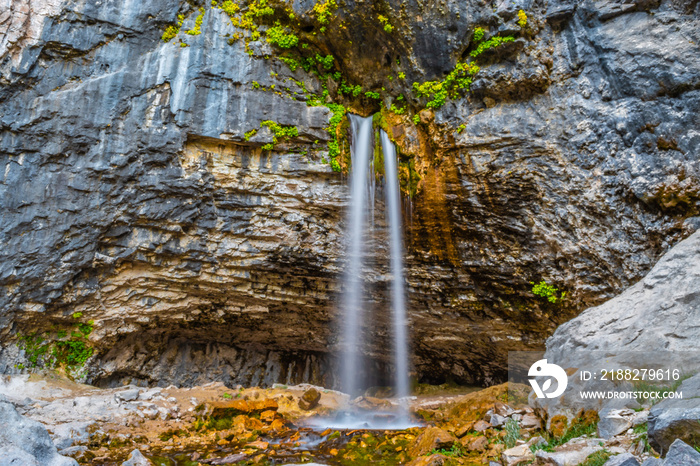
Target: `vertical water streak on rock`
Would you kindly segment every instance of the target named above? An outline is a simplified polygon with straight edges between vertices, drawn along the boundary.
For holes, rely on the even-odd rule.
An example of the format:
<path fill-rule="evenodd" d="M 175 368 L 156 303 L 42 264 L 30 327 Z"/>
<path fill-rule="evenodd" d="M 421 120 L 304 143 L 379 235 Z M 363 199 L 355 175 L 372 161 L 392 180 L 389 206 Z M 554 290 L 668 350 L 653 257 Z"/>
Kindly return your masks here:
<path fill-rule="evenodd" d="M 365 255 L 365 239 L 366 235 L 368 203 L 371 192 L 368 183 L 369 179 L 370 157 L 373 153 L 372 132 L 372 118 L 363 118 L 350 114 L 352 137 L 351 149 L 352 163 L 350 185 L 351 198 L 347 218 L 348 231 L 347 236 L 348 254 L 344 280 L 344 290 L 342 298 L 343 319 L 341 324 L 344 341 L 341 359 L 341 382 L 343 390 L 354 396 L 363 387 L 360 363 L 362 340 L 361 332 L 363 289 L 362 269 Z"/>
<path fill-rule="evenodd" d="M 381 135 L 385 174 L 385 195 L 389 234 L 390 248 L 390 262 L 392 277 L 391 296 L 394 336 L 394 350 L 395 382 L 396 397 L 399 399 L 400 413 L 401 420 L 408 421 L 408 409 L 407 402 L 409 394 L 408 367 L 408 342 L 406 320 L 405 287 L 404 281 L 403 258 L 404 250 L 403 243 L 400 192 L 398 182 L 397 158 L 395 147 L 386 132 L 382 130 Z"/>

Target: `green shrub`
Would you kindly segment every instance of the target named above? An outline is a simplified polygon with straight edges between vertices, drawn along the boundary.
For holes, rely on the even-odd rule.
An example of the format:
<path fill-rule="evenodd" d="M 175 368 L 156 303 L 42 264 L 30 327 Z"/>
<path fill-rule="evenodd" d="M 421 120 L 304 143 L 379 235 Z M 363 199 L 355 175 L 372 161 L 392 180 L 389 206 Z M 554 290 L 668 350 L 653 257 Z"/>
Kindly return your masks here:
<path fill-rule="evenodd" d="M 177 36 L 183 23 L 185 19 L 183 15 L 178 15 L 178 21 L 176 26 L 172 25 L 168 26 L 165 30 L 162 36 L 162 40 L 167 43 L 168 42 Z"/>
<path fill-rule="evenodd" d="M 559 301 L 564 299 L 566 295 L 566 292 L 562 292 L 558 297 L 559 289 L 546 283 L 543 279 L 540 283 L 535 284 L 534 282 L 529 282 L 533 285 L 532 289 L 532 293 L 538 296 L 546 298 L 550 303 L 556 303 Z"/>
<path fill-rule="evenodd" d="M 490 39 L 484 42 L 480 43 L 476 50 L 470 51 L 470 55 L 475 58 L 477 57 L 485 51 L 489 49 L 498 47 L 504 44 L 514 41 L 516 39 L 512 36 L 507 36 L 503 37 L 495 36 Z"/>
<path fill-rule="evenodd" d="M 296 47 L 299 41 L 298 37 L 292 33 L 288 33 L 285 27 L 281 26 L 280 22 L 276 22 L 274 26 L 269 28 L 266 33 L 268 42 L 281 48 L 286 49 Z"/>
<path fill-rule="evenodd" d="M 201 25 L 202 25 L 205 12 L 205 10 L 202 6 L 199 10 L 200 14 L 196 17 L 195 21 L 195 25 L 193 29 L 186 31 L 186 34 L 191 35 L 197 35 L 201 34 Z"/>
<path fill-rule="evenodd" d="M 519 422 L 515 420 L 510 418 L 506 422 L 504 429 L 505 429 L 506 434 L 504 438 L 504 442 L 507 448 L 511 448 L 515 446 L 517 440 L 521 438 Z"/>
<path fill-rule="evenodd" d="M 517 22 L 520 27 L 523 28 L 527 26 L 528 20 L 526 13 L 522 9 L 518 11 L 518 22 Z"/>

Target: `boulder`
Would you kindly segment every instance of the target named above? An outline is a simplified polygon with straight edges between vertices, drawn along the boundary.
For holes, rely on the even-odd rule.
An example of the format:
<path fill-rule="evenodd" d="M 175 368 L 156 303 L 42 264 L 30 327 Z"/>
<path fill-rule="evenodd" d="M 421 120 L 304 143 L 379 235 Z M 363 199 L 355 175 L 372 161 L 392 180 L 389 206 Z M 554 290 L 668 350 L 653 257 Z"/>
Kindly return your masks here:
<path fill-rule="evenodd" d="M 20 448 L 13 445 L 9 445 L 0 447 L 0 466 L 41 466 L 34 456 Z"/>
<path fill-rule="evenodd" d="M 676 439 L 680 439 L 692 445 L 700 444 L 700 374 L 684 381 L 676 391 L 683 394 L 683 399 L 667 399 L 654 406 L 650 412 L 648 422 L 648 431 L 649 443 L 654 449 L 663 454 L 668 451 L 671 445 Z"/>
<path fill-rule="evenodd" d="M 298 402 L 299 407 L 304 410 L 309 410 L 313 409 L 318 405 L 321 398 L 321 393 L 314 388 L 311 388 L 304 392 L 304 393 Z"/>
<path fill-rule="evenodd" d="M 422 456 L 436 449 L 450 449 L 456 440 L 456 439 L 453 435 L 446 431 L 437 427 L 427 427 L 416 439 L 409 452 L 410 457 L 415 457 Z"/>
<path fill-rule="evenodd" d="M 639 463 L 635 457 L 630 453 L 623 453 L 618 455 L 612 456 L 603 466 L 639 466 Z"/>
<path fill-rule="evenodd" d="M 563 395 L 557 398 L 539 399 L 530 398 L 536 408 L 546 411 L 549 419 L 560 414 L 570 419 L 582 409 L 593 409 L 599 412 L 624 408 L 637 409 L 641 406 L 635 398 L 584 400 L 577 396 L 578 391 L 595 390 L 635 391 L 631 382 L 611 383 L 610 378 L 603 382 L 600 369 L 640 369 L 659 366 L 659 361 L 663 361 L 663 369 L 681 368 L 686 372 L 697 373 L 700 368 L 700 360 L 695 356 L 700 349 L 700 327 L 686 324 L 700 320 L 700 309 L 698 305 L 700 284 L 700 230 L 676 245 L 661 257 L 644 279 L 603 304 L 586 310 L 577 317 L 561 325 L 546 342 L 547 350 L 544 356 L 550 363 L 558 365 L 567 371 L 569 385 Z M 609 434 L 624 428 L 627 421 L 613 416 L 603 422 L 603 432 Z M 587 370 L 598 375 L 585 382 L 581 380 L 581 370 Z M 669 437 L 664 443 L 666 448 L 673 439 Z"/>
<path fill-rule="evenodd" d="M 663 460 L 659 458 L 650 457 L 642 463 L 642 466 L 663 466 Z"/>
<path fill-rule="evenodd" d="M 464 438 L 461 443 L 465 446 L 468 451 L 472 451 L 483 452 L 488 448 L 489 444 L 488 439 L 483 436 L 473 438 Z"/>
<path fill-rule="evenodd" d="M 142 454 L 138 449 L 132 451 L 127 461 L 123 462 L 121 466 L 153 466 L 153 463 Z"/>
<path fill-rule="evenodd" d="M 536 451 L 535 455 L 536 459 L 539 463 L 550 464 L 557 466 L 568 466 L 577 465 L 585 461 L 587 457 L 594 453 L 603 449 L 601 439 L 592 439 L 581 438 L 574 439 L 559 447 L 553 452 L 547 452 L 543 450 Z"/>
<path fill-rule="evenodd" d="M 134 389 L 129 389 L 121 391 L 115 394 L 115 399 L 125 402 L 134 401 L 139 398 L 140 392 L 138 388 L 132 388 Z"/>
<path fill-rule="evenodd" d="M 488 429 L 492 427 L 488 422 L 481 420 L 479 421 L 478 421 L 474 424 L 473 429 L 477 432 L 483 432 Z"/>
<path fill-rule="evenodd" d="M 516 446 L 506 450 L 502 454 L 502 463 L 507 466 L 514 466 L 518 465 L 522 463 L 527 463 L 535 459 L 535 457 L 528 445 L 524 444 L 522 445 Z"/>
<path fill-rule="evenodd" d="M 673 442 L 670 447 L 666 456 L 663 466 L 700 466 L 700 453 L 692 447 L 679 439 Z"/>
<path fill-rule="evenodd" d="M 500 427 L 506 424 L 507 418 L 498 414 L 493 413 L 495 414 L 491 414 L 489 423 L 494 427 Z"/>
<path fill-rule="evenodd" d="M 56 447 L 53 443 L 46 428 L 39 422 L 29 419 L 19 414 L 11 403 L 0 402 L 0 443 L 0 453 L 0 465 L 10 465 L 39 464 L 43 466 L 77 466 L 78 464 L 76 460 L 58 454 Z"/>
<path fill-rule="evenodd" d="M 626 408 L 622 410 L 606 410 L 599 413 L 600 419 L 598 423 L 598 435 L 602 438 L 609 439 L 626 431 L 633 426 L 635 412 Z"/>
<path fill-rule="evenodd" d="M 577 317 L 561 325 L 547 341 L 547 351 L 545 355 L 557 364 L 580 368 L 591 362 L 600 364 L 596 354 L 590 359 L 591 351 L 606 351 L 614 354 L 618 352 L 639 352 L 640 356 L 646 356 L 649 363 L 658 363 L 658 354 L 668 353 L 669 348 L 676 352 L 697 352 L 700 348 L 700 328 L 686 323 L 700 320 L 700 308 L 698 304 L 700 284 L 700 230 L 676 245 L 660 258 L 654 267 L 644 278 L 621 294 L 597 307 L 589 308 Z M 697 366 L 694 355 L 688 354 L 687 367 Z"/>

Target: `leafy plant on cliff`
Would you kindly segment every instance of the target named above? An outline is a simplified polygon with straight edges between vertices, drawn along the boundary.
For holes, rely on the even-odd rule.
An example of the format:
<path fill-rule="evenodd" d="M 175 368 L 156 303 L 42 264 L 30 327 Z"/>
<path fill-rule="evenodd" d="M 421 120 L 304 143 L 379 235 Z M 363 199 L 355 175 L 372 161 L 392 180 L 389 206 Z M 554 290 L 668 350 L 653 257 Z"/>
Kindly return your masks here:
<path fill-rule="evenodd" d="M 166 28 L 162 36 L 162 40 L 167 43 L 168 42 L 178 35 L 179 32 L 185 19 L 183 15 L 178 15 L 178 20 L 176 26 L 171 25 Z"/>
<path fill-rule="evenodd" d="M 295 34 L 287 32 L 288 30 L 277 21 L 274 26 L 269 28 L 266 32 L 267 38 L 267 42 L 285 49 L 294 47 L 298 44 L 299 40 Z"/>
<path fill-rule="evenodd" d="M 317 21 L 322 25 L 328 25 L 334 13 L 338 7 L 336 0 L 326 0 L 324 1 L 320 1 L 315 4 L 312 11 L 316 17 Z"/>
<path fill-rule="evenodd" d="M 385 16 L 380 14 L 379 16 L 378 14 L 378 19 L 382 25 L 385 32 L 390 33 L 394 30 L 394 26 L 390 24 L 389 19 Z"/>
<path fill-rule="evenodd" d="M 65 367 L 66 371 L 69 375 L 77 373 L 94 352 L 86 338 L 93 330 L 94 322 L 91 320 L 86 323 L 79 322 L 72 324 L 79 331 L 71 331 L 69 339 L 65 339 L 68 335 L 67 330 L 63 329 L 58 330 L 54 339 L 44 338 L 44 334 L 33 333 L 19 338 L 20 346 L 25 352 L 25 356 L 29 362 L 29 367 L 35 368 L 41 365 L 51 368 L 61 366 Z M 82 313 L 76 313 L 72 316 L 77 319 L 82 317 Z"/>
<path fill-rule="evenodd" d="M 202 25 L 205 12 L 205 8 L 201 7 L 200 6 L 199 11 L 200 14 L 196 17 L 195 21 L 195 25 L 193 29 L 186 31 L 185 33 L 189 35 L 197 35 L 201 34 L 201 25 Z"/>
<path fill-rule="evenodd" d="M 459 62 L 444 80 L 428 81 L 421 84 L 416 82 L 413 83 L 413 88 L 418 97 L 428 97 L 429 99 L 426 105 L 427 108 L 440 108 L 445 104 L 448 98 L 457 98 L 462 90 L 468 93 L 474 75 L 478 73 L 480 69 L 475 63 Z"/>
<path fill-rule="evenodd" d="M 273 139 L 272 143 L 266 144 L 262 147 L 265 150 L 272 150 L 277 143 L 278 143 L 280 139 L 289 139 L 298 136 L 298 129 L 294 126 L 283 126 L 271 120 L 267 120 L 262 122 L 261 123 L 261 127 L 264 126 L 269 128 L 273 135 Z"/>
<path fill-rule="evenodd" d="M 518 24 L 521 28 L 525 28 L 527 26 L 528 20 L 527 16 L 524 10 L 523 11 L 522 9 L 518 11 Z"/>
<path fill-rule="evenodd" d="M 536 284 L 533 282 L 529 282 L 533 285 L 532 289 L 532 293 L 536 295 L 547 299 L 551 303 L 556 303 L 559 301 L 564 299 L 566 295 L 566 291 L 562 291 L 559 295 L 559 289 L 553 286 L 548 284 L 543 280 Z"/>
<path fill-rule="evenodd" d="M 507 36 L 503 37 L 499 36 L 494 36 L 488 40 L 479 44 L 477 48 L 470 53 L 471 56 L 475 58 L 482 54 L 485 51 L 489 49 L 498 47 L 504 44 L 514 41 L 516 39 L 512 36 Z"/>
<path fill-rule="evenodd" d="M 328 131 L 330 137 L 330 141 L 328 144 L 330 163 L 333 170 L 337 172 L 341 172 L 341 167 L 337 157 L 341 154 L 338 134 L 347 111 L 345 107 L 339 104 L 330 103 L 326 105 L 333 114 L 330 120 Z"/>

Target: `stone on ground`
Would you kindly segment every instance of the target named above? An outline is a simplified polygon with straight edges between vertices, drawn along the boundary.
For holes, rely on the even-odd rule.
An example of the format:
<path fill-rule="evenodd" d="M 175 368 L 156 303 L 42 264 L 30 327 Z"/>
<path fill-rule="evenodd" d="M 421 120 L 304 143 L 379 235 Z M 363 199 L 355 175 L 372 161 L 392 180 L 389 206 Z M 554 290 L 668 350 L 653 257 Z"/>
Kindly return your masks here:
<path fill-rule="evenodd" d="M 513 447 L 504 451 L 502 455 L 502 463 L 506 466 L 515 466 L 524 463 L 528 463 L 535 459 L 534 455 L 527 444 L 517 446 Z"/>
<path fill-rule="evenodd" d="M 585 461 L 587 457 L 594 453 L 603 449 L 600 445 L 602 439 L 574 439 L 567 443 L 559 447 L 553 452 L 547 452 L 539 449 L 535 454 L 537 461 L 544 464 L 552 464 L 556 466 L 570 466 L 577 465 Z"/>
<path fill-rule="evenodd" d="M 664 461 L 663 466 L 700 466 L 700 453 L 688 444 L 679 439 L 672 443 Z"/>
<path fill-rule="evenodd" d="M 298 403 L 300 408 L 304 410 L 309 410 L 313 409 L 318 405 L 321 398 L 321 393 L 314 388 L 310 388 L 303 394 Z"/>
<path fill-rule="evenodd" d="M 16 465 L 27 464 L 32 464 L 32 457 L 36 463 L 45 466 L 77 466 L 78 464 L 75 460 L 58 454 L 56 447 L 53 443 L 46 428 L 40 423 L 20 415 L 12 404 L 5 402 L 0 402 L 0 441 L 2 457 L 0 464 Z M 13 463 L 11 458 L 16 458 Z"/>
<path fill-rule="evenodd" d="M 409 455 L 414 458 L 425 455 L 434 450 L 444 449 L 448 449 L 452 447 L 456 439 L 453 435 L 446 431 L 437 427 L 428 427 L 417 437 L 413 446 L 409 452 Z"/>
<path fill-rule="evenodd" d="M 667 452 L 676 439 L 680 439 L 692 445 L 700 444 L 700 375 L 696 375 L 683 382 L 676 391 L 683 394 L 683 399 L 667 399 L 654 406 L 650 412 L 648 422 L 648 435 L 650 445 L 657 451 L 663 454 Z"/>
<path fill-rule="evenodd" d="M 121 466 L 153 466 L 153 463 L 148 459 L 137 449 L 132 451 L 132 452 L 127 461 L 123 462 Z"/>
<path fill-rule="evenodd" d="M 612 456 L 603 466 L 639 466 L 639 463 L 635 457 L 630 453 L 623 453 L 618 455 Z"/>

